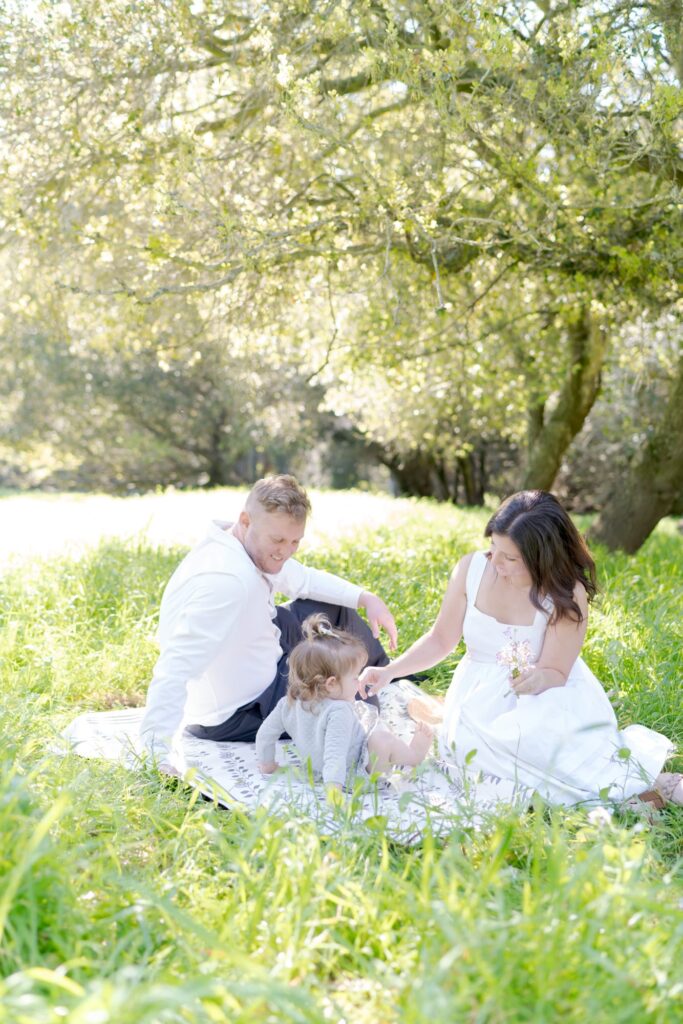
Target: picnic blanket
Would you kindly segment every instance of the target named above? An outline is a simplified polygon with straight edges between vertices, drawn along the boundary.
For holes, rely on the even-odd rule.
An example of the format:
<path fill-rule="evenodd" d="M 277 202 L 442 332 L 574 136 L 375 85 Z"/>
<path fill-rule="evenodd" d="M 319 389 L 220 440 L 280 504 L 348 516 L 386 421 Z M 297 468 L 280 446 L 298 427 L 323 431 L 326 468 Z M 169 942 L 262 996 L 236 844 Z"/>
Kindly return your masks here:
<path fill-rule="evenodd" d="M 472 773 L 432 756 L 416 768 L 401 768 L 380 776 L 357 776 L 342 802 L 344 814 L 331 805 L 323 784 L 316 784 L 298 758 L 292 742 L 279 741 L 276 760 L 285 768 L 267 777 L 259 772 L 253 743 L 218 742 L 198 739 L 185 730 L 172 762 L 186 783 L 223 807 L 248 810 L 265 805 L 273 814 L 299 811 L 316 820 L 327 829 L 333 829 L 350 815 L 367 824 L 383 818 L 392 837 L 407 842 L 417 841 L 427 827 L 439 834 L 464 824 L 476 827 L 502 804 L 524 808 L 530 804 L 531 792 L 509 780 Z M 62 749 L 73 749 L 79 756 L 117 761 L 135 771 L 147 758 L 138 735 L 143 709 L 128 709 L 119 711 L 83 713 L 62 731 Z M 408 714 L 408 702 L 417 696 L 424 699 L 424 694 L 408 680 L 399 680 L 380 692 L 380 718 L 394 733 L 409 741 L 415 726 Z"/>

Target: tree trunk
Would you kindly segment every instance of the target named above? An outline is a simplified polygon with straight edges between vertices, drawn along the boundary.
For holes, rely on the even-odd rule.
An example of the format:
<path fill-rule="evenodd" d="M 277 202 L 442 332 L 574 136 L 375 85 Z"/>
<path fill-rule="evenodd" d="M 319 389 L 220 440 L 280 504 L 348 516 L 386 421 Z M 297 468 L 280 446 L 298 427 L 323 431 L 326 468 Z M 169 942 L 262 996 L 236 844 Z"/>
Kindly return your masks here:
<path fill-rule="evenodd" d="M 416 451 L 404 456 L 388 455 L 384 453 L 382 460 L 392 473 L 401 493 L 408 495 L 420 497 L 429 497 L 434 496 L 437 477 L 433 456 L 420 451 Z"/>
<path fill-rule="evenodd" d="M 606 352 L 606 334 L 592 317 L 588 308 L 583 306 L 569 324 L 570 366 L 556 406 L 547 418 L 543 417 L 543 407 L 539 402 L 529 411 L 530 437 L 530 449 L 523 484 L 524 489 L 550 489 L 560 467 L 563 455 L 582 427 L 600 391 L 601 372 Z"/>
<path fill-rule="evenodd" d="M 678 372 L 661 420 L 653 433 L 624 475 L 616 483 L 602 511 L 589 532 L 590 539 L 604 544 L 612 550 L 620 549 L 633 554 L 644 542 L 660 520 L 676 508 L 683 486 L 683 357 L 678 365 Z"/>
<path fill-rule="evenodd" d="M 448 467 L 445 459 L 442 457 L 435 461 L 435 472 L 438 483 L 438 492 L 436 495 L 440 501 L 455 500 L 449 476 Z"/>
<path fill-rule="evenodd" d="M 215 487 L 227 485 L 228 481 L 226 477 L 228 469 L 226 465 L 225 453 L 222 448 L 225 438 L 222 428 L 226 420 L 222 416 L 218 421 L 214 422 L 208 440 L 207 465 L 208 487 Z"/>
<path fill-rule="evenodd" d="M 464 496 L 465 504 L 471 506 L 478 506 L 483 505 L 485 485 L 485 450 L 471 451 L 464 456 L 457 457 L 456 461 L 459 468 L 464 489 Z"/>
<path fill-rule="evenodd" d="M 527 409 L 527 462 L 531 460 L 531 455 L 538 440 L 542 434 L 545 422 L 545 409 L 546 401 L 544 399 L 532 403 Z"/>

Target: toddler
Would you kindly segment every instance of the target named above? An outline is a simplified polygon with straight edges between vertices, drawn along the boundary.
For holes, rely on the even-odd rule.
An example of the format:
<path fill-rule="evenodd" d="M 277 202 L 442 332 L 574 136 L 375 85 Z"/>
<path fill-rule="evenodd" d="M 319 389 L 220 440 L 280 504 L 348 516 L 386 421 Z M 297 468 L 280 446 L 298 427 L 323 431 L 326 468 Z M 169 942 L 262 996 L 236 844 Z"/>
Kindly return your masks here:
<path fill-rule="evenodd" d="M 408 745 L 384 727 L 377 719 L 375 709 L 356 701 L 359 673 L 367 661 L 367 652 L 362 642 L 351 634 L 333 629 L 325 615 L 317 614 L 306 619 L 302 626 L 304 638 L 293 650 L 289 659 L 289 684 L 287 696 L 283 697 L 260 727 L 256 736 L 256 752 L 261 772 L 269 774 L 279 766 L 274 760 L 276 740 L 286 731 L 292 739 L 303 762 L 310 760 L 314 774 L 328 784 L 342 789 L 349 771 L 359 767 L 369 771 L 383 771 L 394 765 L 417 765 L 423 761 L 432 743 L 433 731 L 423 723 L 418 723 L 411 741 Z M 372 724 L 369 728 L 361 722 L 372 717 Z"/>

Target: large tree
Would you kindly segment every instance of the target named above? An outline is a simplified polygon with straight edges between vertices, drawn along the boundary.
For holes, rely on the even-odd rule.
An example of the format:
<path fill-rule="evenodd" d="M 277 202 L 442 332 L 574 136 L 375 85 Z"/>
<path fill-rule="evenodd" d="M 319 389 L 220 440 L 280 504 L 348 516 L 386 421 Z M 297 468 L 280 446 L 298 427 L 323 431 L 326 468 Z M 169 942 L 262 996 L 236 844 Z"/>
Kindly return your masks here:
<path fill-rule="evenodd" d="M 57 287 L 157 309 L 174 296 L 226 295 L 238 286 L 258 309 L 265 278 L 291 280 L 300 272 L 362 290 L 379 309 L 412 263 L 453 339 L 452 383 L 457 381 L 463 317 L 471 345 L 492 345 L 491 321 L 498 320 L 495 352 L 509 345 L 502 363 L 523 386 L 530 453 L 525 482 L 548 485 L 599 392 L 603 354 L 636 308 L 662 309 L 678 300 L 681 263 L 680 2 L 448 2 L 294 4 L 156 3 L 19 4 L 6 33 L 5 65 L 14 77 L 3 102 L 4 120 L 22 147 L 4 160 L 6 234 L 53 253 L 51 283 Z M 439 409 L 425 434 L 455 438 L 451 457 L 468 451 L 479 411 L 464 426 L 428 393 L 423 414 Z M 416 365 L 434 322 L 418 325 L 405 365 Z M 445 381 L 444 356 L 438 355 L 438 376 Z M 390 360 L 397 336 L 388 331 Z"/>
<path fill-rule="evenodd" d="M 650 356 L 650 367 L 638 351 L 632 353 L 632 364 L 622 371 L 621 378 L 631 389 L 630 402 L 618 418 L 625 437 L 635 432 L 637 438 L 615 471 L 604 466 L 608 496 L 601 504 L 602 510 L 590 531 L 591 537 L 612 547 L 635 552 L 663 516 L 682 509 L 683 498 L 683 324 L 680 317 L 669 316 L 658 323 L 642 325 L 641 329 L 657 336 L 657 359 Z M 646 416 L 633 416 L 633 407 L 651 406 Z"/>

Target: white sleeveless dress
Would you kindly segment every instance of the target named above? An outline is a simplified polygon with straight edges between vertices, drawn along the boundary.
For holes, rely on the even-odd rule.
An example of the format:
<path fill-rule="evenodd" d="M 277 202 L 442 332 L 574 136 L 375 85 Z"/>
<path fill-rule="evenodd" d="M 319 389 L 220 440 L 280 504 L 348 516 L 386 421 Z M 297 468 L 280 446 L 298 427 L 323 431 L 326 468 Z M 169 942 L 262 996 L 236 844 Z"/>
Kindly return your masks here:
<path fill-rule="evenodd" d="M 466 579 L 467 606 L 463 629 L 467 652 L 456 669 L 445 700 L 444 717 L 439 736 L 441 756 L 468 770 L 477 770 L 534 789 L 551 803 L 568 805 L 586 801 L 606 800 L 622 801 L 649 788 L 674 747 L 665 736 L 637 724 L 619 731 L 616 717 L 602 686 L 580 657 L 575 661 L 565 685 L 536 695 L 515 696 L 510 687 L 509 667 L 497 661 L 497 654 L 511 642 L 529 641 L 532 663 L 539 659 L 553 602 L 544 601 L 546 612 L 537 611 L 531 626 L 509 626 L 476 608 L 477 593 L 488 560 L 483 552 L 474 553 Z"/>

